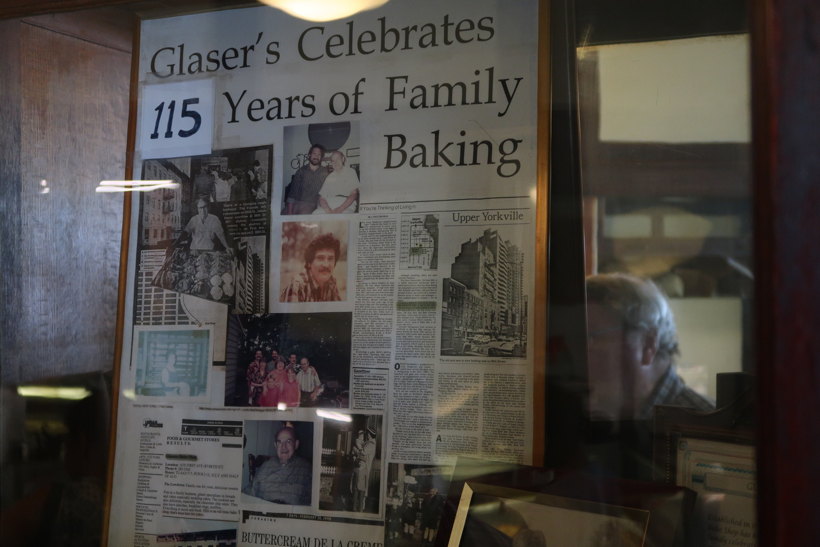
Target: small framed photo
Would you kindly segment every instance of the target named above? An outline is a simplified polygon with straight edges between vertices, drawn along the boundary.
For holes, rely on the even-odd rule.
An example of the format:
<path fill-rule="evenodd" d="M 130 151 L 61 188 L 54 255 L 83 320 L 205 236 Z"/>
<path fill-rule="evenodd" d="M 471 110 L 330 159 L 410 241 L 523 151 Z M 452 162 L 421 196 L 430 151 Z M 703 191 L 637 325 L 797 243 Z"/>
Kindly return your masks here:
<path fill-rule="evenodd" d="M 656 407 L 654 425 L 654 465 L 656 481 L 689 488 L 698 495 L 687 540 L 689 545 L 754 545 L 757 540 L 756 494 L 757 490 L 757 464 L 755 450 L 753 390 L 748 388 L 733 399 L 730 404 L 721 405 L 720 386 L 718 398 L 719 409 L 707 414 L 690 412 L 683 408 L 662 406 Z"/>
<path fill-rule="evenodd" d="M 439 529 L 437 547 L 491 547 L 495 546 L 528 547 L 590 547 L 604 545 L 615 545 L 627 547 L 675 546 L 682 544 L 694 497 L 691 491 L 680 487 L 586 475 L 576 472 L 562 472 L 520 465 L 482 462 L 484 467 L 475 460 L 459 458 Z"/>
<path fill-rule="evenodd" d="M 463 488 L 458 511 L 448 547 L 499 545 L 519 545 L 531 547 L 562 546 L 587 546 L 616 545 L 626 547 L 644 547 L 649 519 L 649 511 L 585 500 L 509 488 L 468 481 Z"/>

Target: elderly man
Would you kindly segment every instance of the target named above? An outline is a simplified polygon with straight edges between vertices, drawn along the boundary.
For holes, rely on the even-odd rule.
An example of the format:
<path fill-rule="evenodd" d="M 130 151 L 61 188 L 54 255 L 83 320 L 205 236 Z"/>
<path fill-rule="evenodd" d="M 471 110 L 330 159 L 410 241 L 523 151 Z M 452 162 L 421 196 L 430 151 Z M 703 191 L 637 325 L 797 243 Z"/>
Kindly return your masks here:
<path fill-rule="evenodd" d="M 296 377 L 301 392 L 300 405 L 304 407 L 315 406 L 317 398 L 321 391 L 322 385 L 316 368 L 311 365 L 308 358 L 301 358 L 299 371 Z"/>
<path fill-rule="evenodd" d="M 653 408 L 658 405 L 675 405 L 704 411 L 713 409 L 713 403 L 686 386 L 677 373 L 674 360 L 679 351 L 674 319 L 666 298 L 652 282 L 624 274 L 601 274 L 587 278 L 587 312 L 590 428 L 587 447 L 589 463 L 595 471 L 631 479 L 648 480 L 653 477 L 652 456 L 652 424 Z"/>
<path fill-rule="evenodd" d="M 287 190 L 286 207 L 285 214 L 310 214 L 317 208 L 319 201 L 319 193 L 330 171 L 321 165 L 326 150 L 321 144 L 313 144 L 309 151 L 307 164 L 299 168 L 293 175 Z"/>
<path fill-rule="evenodd" d="M 205 199 L 200 199 L 196 202 L 197 214 L 192 217 L 183 229 L 183 234 L 189 234 L 191 239 L 190 246 L 191 251 L 210 251 L 215 250 L 215 241 L 219 242 L 229 254 L 233 253 L 232 249 L 228 244 L 222 224 L 216 216 L 210 215 L 208 210 L 209 206 Z"/>
<path fill-rule="evenodd" d="M 339 240 L 330 233 L 326 233 L 315 237 L 308 246 L 305 252 L 305 268 L 295 276 L 292 280 L 281 292 L 280 302 L 317 302 L 340 301 L 341 299 L 337 284 L 333 272 L 341 251 Z"/>
<path fill-rule="evenodd" d="M 307 460 L 296 454 L 299 448 L 299 442 L 294 427 L 284 426 L 277 433 L 275 443 L 276 456 L 268 460 L 259 467 L 250 485 L 244 489 L 245 493 L 274 503 L 293 505 L 311 505 L 311 465 Z"/>
<path fill-rule="evenodd" d="M 319 208 L 316 212 L 335 213 L 356 213 L 359 194 L 359 181 L 355 170 L 346 166 L 346 158 L 342 152 L 334 150 L 331 154 L 331 163 L 332 171 L 327 177 L 319 193 Z"/>
<path fill-rule="evenodd" d="M 674 319 L 666 298 L 653 283 L 627 274 L 603 274 L 591 276 L 587 279 L 588 360 L 589 364 L 590 410 L 592 417 L 607 420 L 650 420 L 655 405 L 675 405 L 710 411 L 714 406 L 708 399 L 689 388 L 677 374 L 674 360 L 679 351 Z"/>

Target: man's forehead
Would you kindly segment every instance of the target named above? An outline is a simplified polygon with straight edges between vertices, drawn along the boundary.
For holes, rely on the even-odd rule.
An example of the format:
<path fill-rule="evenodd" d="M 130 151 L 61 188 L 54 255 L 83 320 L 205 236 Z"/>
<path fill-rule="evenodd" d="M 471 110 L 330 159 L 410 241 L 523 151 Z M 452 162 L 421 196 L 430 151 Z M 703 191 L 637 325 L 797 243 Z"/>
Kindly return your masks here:
<path fill-rule="evenodd" d="M 289 437 L 292 439 L 295 439 L 295 435 L 293 431 L 289 429 L 281 429 L 277 435 L 277 439 L 279 439 L 284 436 Z"/>
<path fill-rule="evenodd" d="M 622 323 L 622 317 L 617 311 L 604 304 L 596 302 L 589 302 L 587 306 L 587 316 L 589 321 L 618 323 Z"/>

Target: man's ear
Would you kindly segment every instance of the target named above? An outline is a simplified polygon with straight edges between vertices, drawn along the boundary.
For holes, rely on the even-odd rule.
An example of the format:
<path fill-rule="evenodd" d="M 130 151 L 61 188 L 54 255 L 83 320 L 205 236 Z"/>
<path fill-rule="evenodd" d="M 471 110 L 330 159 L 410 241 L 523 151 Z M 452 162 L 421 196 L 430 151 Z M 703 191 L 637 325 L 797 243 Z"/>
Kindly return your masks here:
<path fill-rule="evenodd" d="M 294 451 L 298 450 L 299 448 L 300 441 L 297 438 L 294 442 Z"/>
<path fill-rule="evenodd" d="M 641 365 L 647 366 L 652 364 L 657 353 L 659 343 L 657 331 L 653 330 L 649 330 L 644 334 L 642 351 L 641 356 Z"/>

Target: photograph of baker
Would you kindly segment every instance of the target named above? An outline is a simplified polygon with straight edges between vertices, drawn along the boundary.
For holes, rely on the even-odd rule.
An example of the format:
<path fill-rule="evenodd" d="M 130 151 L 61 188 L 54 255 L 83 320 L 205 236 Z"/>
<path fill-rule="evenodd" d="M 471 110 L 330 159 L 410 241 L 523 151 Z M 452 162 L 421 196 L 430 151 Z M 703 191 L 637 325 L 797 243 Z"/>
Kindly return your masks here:
<path fill-rule="evenodd" d="M 265 501 L 280 504 L 298 506 L 310 506 L 312 498 L 313 423 L 301 421 L 246 420 L 244 426 L 242 489 L 243 493 Z"/>
<path fill-rule="evenodd" d="M 319 508 L 323 510 L 379 514 L 379 499 L 381 490 L 382 428 L 382 417 L 375 415 L 353 414 L 350 421 L 325 420 L 322 433 L 322 472 L 320 477 L 319 498 Z"/>
<path fill-rule="evenodd" d="M 251 315 L 233 314 L 228 318 L 224 406 L 262 406 L 283 409 L 297 407 L 349 408 L 351 334 L 351 312 L 316 313 Z"/>
<path fill-rule="evenodd" d="M 269 196 L 272 150 L 271 145 L 246 148 L 215 150 L 210 155 L 148 160 L 143 163 L 142 178 L 152 180 L 169 180 L 175 182 L 175 187 L 142 193 L 137 242 L 141 269 L 161 261 L 162 265 L 150 282 L 153 286 L 229 305 L 247 313 L 264 311 L 268 300 L 266 276 L 259 265 L 268 263 Z"/>
<path fill-rule="evenodd" d="M 356 213 L 358 209 L 359 199 L 359 134 L 357 122 L 333 122 L 284 127 L 283 135 L 283 180 L 285 185 L 281 210 L 282 214 L 294 215 Z"/>
<path fill-rule="evenodd" d="M 280 302 L 326 302 L 343 301 L 347 299 L 347 277 L 348 221 L 324 221 L 320 222 L 282 222 L 282 251 L 280 263 Z"/>

